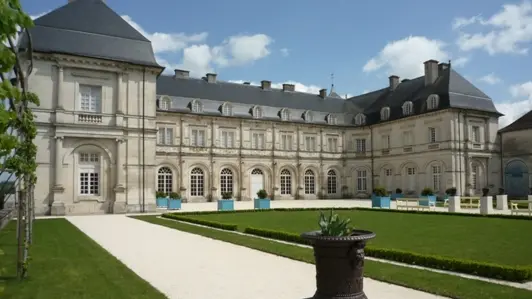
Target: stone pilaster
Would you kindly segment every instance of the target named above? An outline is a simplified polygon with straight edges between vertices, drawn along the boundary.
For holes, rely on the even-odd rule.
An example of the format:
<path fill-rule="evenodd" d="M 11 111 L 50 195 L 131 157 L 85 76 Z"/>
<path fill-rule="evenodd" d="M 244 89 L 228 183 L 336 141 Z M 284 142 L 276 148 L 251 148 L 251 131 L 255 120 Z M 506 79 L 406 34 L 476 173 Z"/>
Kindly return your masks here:
<path fill-rule="evenodd" d="M 57 90 L 57 109 L 60 110 L 64 110 L 64 99 L 63 90 L 64 74 L 64 70 L 63 66 L 58 66 Z"/>
<path fill-rule="evenodd" d="M 127 209 L 127 206 L 125 193 L 124 174 L 124 164 L 122 160 L 125 156 L 124 140 L 119 137 L 116 141 L 116 159 L 115 157 L 116 165 L 116 174 L 114 191 L 115 195 L 115 200 L 113 206 L 113 214 L 119 214 L 126 213 Z"/>
<path fill-rule="evenodd" d="M 63 165 L 62 161 L 63 143 L 64 136 L 55 136 L 55 154 L 54 177 L 54 185 L 52 189 L 53 196 L 53 200 L 51 208 L 51 215 L 56 216 L 60 216 L 65 215 L 65 207 L 63 199 L 64 192 L 63 177 Z"/>

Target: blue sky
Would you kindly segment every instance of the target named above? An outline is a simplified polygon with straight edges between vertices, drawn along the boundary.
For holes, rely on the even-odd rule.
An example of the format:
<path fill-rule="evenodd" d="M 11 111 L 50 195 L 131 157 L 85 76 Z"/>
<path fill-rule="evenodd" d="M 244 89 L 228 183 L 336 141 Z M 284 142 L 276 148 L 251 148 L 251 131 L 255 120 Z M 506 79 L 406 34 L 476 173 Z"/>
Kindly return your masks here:
<path fill-rule="evenodd" d="M 532 38 L 532 0 L 508 1 L 485 0 L 481 1 L 448 0 L 443 6 L 441 2 L 410 0 L 395 1 L 311 0 L 271 1 L 243 0 L 227 0 L 177 1 L 173 0 L 141 1 L 107 0 L 106 3 L 152 41 L 159 62 L 167 67 L 170 72 L 175 68 L 189 69 L 193 76 L 200 76 L 210 71 L 216 72 L 221 80 L 259 82 L 266 79 L 279 84 L 290 81 L 301 91 L 317 92 L 320 87 L 330 88 L 332 72 L 337 93 L 353 95 L 383 87 L 388 84 L 388 75 L 395 74 L 405 79 L 422 75 L 422 62 L 429 59 L 452 60 L 454 68 L 493 98 L 501 112 L 508 115 L 500 121 L 504 125 L 532 108 Z M 21 0 L 23 7 L 30 15 L 37 16 L 65 4 L 68 0 Z"/>

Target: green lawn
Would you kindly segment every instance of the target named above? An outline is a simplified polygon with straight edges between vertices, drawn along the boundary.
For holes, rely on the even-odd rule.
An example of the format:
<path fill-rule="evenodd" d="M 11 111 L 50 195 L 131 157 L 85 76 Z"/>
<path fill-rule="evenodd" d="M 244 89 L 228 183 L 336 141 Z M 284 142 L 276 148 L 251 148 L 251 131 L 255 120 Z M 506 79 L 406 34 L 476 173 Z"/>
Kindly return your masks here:
<path fill-rule="evenodd" d="M 466 279 L 450 275 L 436 273 L 431 271 L 421 270 L 366 260 L 365 265 L 365 277 L 371 278 L 452 298 L 469 299 L 532 299 L 532 292 L 525 290 L 474 280 Z M 314 260 L 312 249 L 272 241 L 203 227 L 196 226 L 151 216 L 139 216 L 133 218 L 195 234 L 243 246 L 289 258 L 313 264 Z M 287 269 L 279 269 L 283 271 Z"/>
<path fill-rule="evenodd" d="M 524 237 L 524 232 L 532 232 L 532 221 L 528 220 L 470 217 L 463 216 L 398 213 L 374 211 L 350 210 L 352 211 L 335 211 L 343 217 L 349 217 L 356 228 L 371 230 L 377 234 L 376 238 L 368 243 L 369 246 L 409 251 L 424 254 L 433 254 L 447 257 L 495 263 L 506 265 L 532 265 L 532 238 Z M 277 230 L 294 233 L 298 233 L 318 229 L 318 223 L 319 211 L 268 211 L 264 212 L 236 213 L 205 214 L 201 215 L 186 215 L 188 217 L 219 222 L 237 224 L 240 230 L 249 227 Z"/>
<path fill-rule="evenodd" d="M 0 231 L 0 298 L 5 299 L 11 298 L 46 299 L 122 298 L 126 299 L 135 298 L 157 299 L 166 297 L 138 276 L 65 219 L 48 219 L 46 220 L 37 220 L 34 225 L 34 242 L 31 248 L 31 259 L 29 269 L 29 277 L 24 281 L 20 281 L 15 278 L 16 272 L 16 224 L 13 220 L 4 230 Z"/>

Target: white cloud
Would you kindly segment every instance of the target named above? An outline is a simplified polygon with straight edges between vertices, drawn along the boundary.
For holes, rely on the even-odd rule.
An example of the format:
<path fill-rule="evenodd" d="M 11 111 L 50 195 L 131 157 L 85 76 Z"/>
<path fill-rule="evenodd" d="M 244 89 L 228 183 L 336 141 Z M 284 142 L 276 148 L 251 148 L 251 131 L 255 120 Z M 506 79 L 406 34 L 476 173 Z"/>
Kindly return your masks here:
<path fill-rule="evenodd" d="M 213 62 L 222 67 L 244 65 L 263 58 L 269 55 L 270 51 L 268 47 L 273 41 L 272 38 L 264 34 L 257 34 L 253 35 L 239 35 L 230 37 L 224 41 L 221 45 L 212 48 Z"/>
<path fill-rule="evenodd" d="M 470 60 L 470 58 L 468 57 L 459 57 L 456 59 L 452 60 L 452 66 L 455 67 L 462 67 L 466 65 Z"/>
<path fill-rule="evenodd" d="M 495 73 L 490 73 L 478 79 L 479 81 L 492 85 L 496 84 L 501 82 L 501 79 L 494 74 Z"/>
<path fill-rule="evenodd" d="M 514 85 L 510 87 L 510 92 L 513 97 L 519 98 L 523 97 L 527 99 L 515 101 L 509 101 L 501 103 L 496 103 L 495 105 L 499 111 L 506 116 L 499 118 L 499 127 L 501 128 L 513 122 L 526 113 L 532 110 L 532 80 L 524 83 Z"/>
<path fill-rule="evenodd" d="M 512 85 L 510 88 L 510 93 L 515 97 L 526 97 L 530 100 L 532 100 L 532 81 L 530 81 L 520 84 Z"/>
<path fill-rule="evenodd" d="M 284 58 L 285 57 L 289 56 L 290 52 L 290 50 L 286 48 L 281 48 L 283 49 L 280 49 L 281 54 Z"/>
<path fill-rule="evenodd" d="M 363 72 L 372 72 L 380 70 L 384 70 L 389 75 L 397 75 L 401 77 L 410 78 L 416 77 L 422 75 L 424 70 L 423 62 L 432 59 L 443 61 L 448 60 L 450 56 L 444 49 L 445 43 L 438 40 L 432 40 L 422 36 L 410 36 L 406 38 L 388 43 L 377 55 L 369 60 L 363 67 Z"/>
<path fill-rule="evenodd" d="M 452 28 L 460 30 L 459 36 L 457 40 L 457 44 L 462 51 L 469 51 L 477 49 L 483 49 L 491 55 L 502 53 L 506 53 L 527 54 L 532 40 L 532 3 L 526 0 L 518 4 L 507 4 L 503 5 L 501 10 L 486 20 L 479 16 L 473 17 L 468 19 L 464 18 L 456 18 Z M 482 29 L 488 29 L 477 32 L 470 31 L 470 32 L 461 31 L 474 24 L 480 25 Z"/>

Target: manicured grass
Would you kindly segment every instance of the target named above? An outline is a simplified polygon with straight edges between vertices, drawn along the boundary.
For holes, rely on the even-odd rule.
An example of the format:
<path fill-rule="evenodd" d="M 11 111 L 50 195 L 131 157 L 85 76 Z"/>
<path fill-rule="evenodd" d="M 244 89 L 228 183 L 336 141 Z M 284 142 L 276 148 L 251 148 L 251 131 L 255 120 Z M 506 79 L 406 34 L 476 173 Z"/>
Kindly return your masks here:
<path fill-rule="evenodd" d="M 0 231 L 0 298 L 26 299 L 79 299 L 92 298 L 96 299 L 107 298 L 144 298 L 148 299 L 157 298 L 167 298 L 135 274 L 119 261 L 65 219 L 48 219 L 35 221 L 34 228 L 34 240 L 31 250 L 31 258 L 28 278 L 22 282 L 16 279 L 16 224 L 13 220 L 4 230 Z"/>
<path fill-rule="evenodd" d="M 519 265 L 523 266 L 532 265 L 532 256 L 530 252 L 532 245 L 532 238 L 523 238 L 523 232 L 532 232 L 532 221 L 522 220 L 443 215 L 379 212 L 379 211 L 349 210 L 351 211 L 334 211 L 343 217 L 349 217 L 356 228 L 374 231 L 378 236 L 367 245 L 374 247 L 408 251 L 423 254 L 437 255 L 446 257 L 508 265 Z M 319 211 L 268 211 L 264 212 L 236 213 L 227 213 L 196 215 L 187 215 L 187 217 L 224 223 L 237 224 L 240 230 L 251 227 L 297 233 L 318 229 L 318 223 Z"/>
<path fill-rule="evenodd" d="M 532 298 L 532 292 L 525 290 L 474 280 L 466 279 L 450 275 L 436 273 L 424 270 L 420 270 L 383 263 L 365 260 L 365 276 L 370 278 L 453 298 L 470 299 L 527 299 Z M 314 263 L 313 251 L 311 249 L 238 234 L 211 229 L 159 218 L 155 216 L 139 216 L 133 218 L 195 234 L 239 245 L 309 263 Z M 279 269 L 283 271 L 287 269 Z"/>

